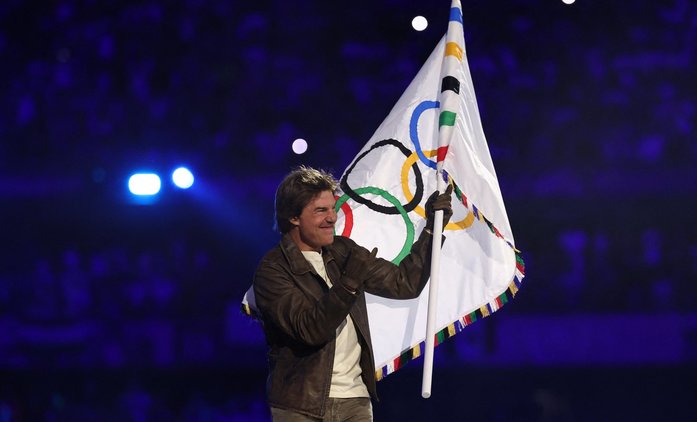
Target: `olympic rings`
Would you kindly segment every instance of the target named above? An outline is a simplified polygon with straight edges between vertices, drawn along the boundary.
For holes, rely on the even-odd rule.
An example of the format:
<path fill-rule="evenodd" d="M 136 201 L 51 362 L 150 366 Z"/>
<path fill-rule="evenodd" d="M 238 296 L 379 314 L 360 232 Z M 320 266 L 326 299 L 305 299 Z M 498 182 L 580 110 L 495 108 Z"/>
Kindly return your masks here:
<path fill-rule="evenodd" d="M 426 219 L 425 210 L 419 205 L 424 195 L 424 184 L 417 160 L 421 161 L 426 167 L 436 169 L 436 163 L 428 158 L 437 156 L 439 150 L 432 150 L 424 151 L 420 143 L 418 132 L 418 123 L 421 116 L 427 110 L 440 107 L 440 103 L 436 101 L 423 101 L 413 110 L 409 124 L 409 136 L 415 147 L 413 152 L 399 141 L 395 139 L 384 139 L 373 144 L 370 148 L 359 155 L 347 169 L 340 181 L 340 187 L 344 193 L 341 197 L 337 197 L 335 208 L 337 212 L 341 209 L 344 213 L 345 218 L 342 236 L 350 237 L 354 224 L 353 211 L 347 202 L 349 198 L 379 213 L 391 215 L 400 214 L 405 222 L 406 228 L 406 238 L 402 248 L 392 262 L 398 264 L 409 252 L 414 240 L 414 226 L 408 215 L 411 211 Z M 404 205 L 394 196 L 385 190 L 372 186 L 353 189 L 348 185 L 348 177 L 359 162 L 371 152 L 379 148 L 390 145 L 396 147 L 406 158 L 401 168 L 400 179 L 404 196 L 408 202 Z M 445 226 L 444 230 L 462 230 L 471 226 L 475 219 L 475 213 L 465 205 L 468 210 L 466 217 L 459 221 L 450 223 Z M 364 193 L 380 196 L 393 206 L 385 206 L 363 197 Z M 413 170 L 416 189 L 413 195 L 409 187 L 409 170 Z M 450 176 L 446 176 L 458 192 L 459 190 Z"/>
<path fill-rule="evenodd" d="M 405 161 L 402 167 L 401 173 L 402 187 L 405 197 L 409 200 L 413 197 L 408 185 L 408 175 L 409 167 L 415 163 L 418 157 L 416 153 L 412 153 Z M 447 230 L 461 230 L 470 227 L 473 223 L 475 217 L 471 210 L 468 209 L 468 213 L 466 217 L 460 221 L 448 223 L 444 229 Z M 413 210 L 421 217 L 426 218 L 425 211 L 422 206 L 418 206 Z M 437 150 L 424 151 L 425 157 L 432 157 L 437 154 Z"/>
<path fill-rule="evenodd" d="M 394 206 L 402 217 L 406 226 L 406 238 L 402 248 L 395 258 L 391 259 L 393 263 L 398 265 L 409 253 L 414 240 L 414 227 L 408 215 L 408 211 L 402 205 L 399 200 L 385 190 L 374 187 L 364 187 L 355 189 L 355 193 L 360 195 L 369 193 L 378 195 L 384 198 Z M 349 195 L 343 194 L 337 201 L 335 205 L 335 210 L 344 209 L 345 202 L 349 199 Z M 344 236 L 350 236 L 350 229 L 347 234 L 341 234 Z M 344 228 L 344 233 L 347 233 L 346 224 Z"/>
<path fill-rule="evenodd" d="M 439 108 L 441 104 L 437 101 L 423 101 L 417 105 L 411 116 L 409 124 L 410 138 L 415 147 L 416 153 L 424 165 L 437 170 L 437 166 L 436 162 L 429 160 L 422 150 L 418 134 L 418 122 L 422 113 L 432 108 Z"/>
<path fill-rule="evenodd" d="M 340 208 L 344 213 L 345 219 L 344 224 L 344 228 L 341 235 L 345 237 L 350 237 L 351 232 L 353 227 L 353 213 L 348 203 L 347 204 L 345 200 L 340 204 L 335 205 L 336 212 L 338 212 Z M 336 201 L 340 198 L 336 195 L 334 195 Z"/>
<path fill-rule="evenodd" d="M 373 144 L 369 149 L 358 156 L 346 171 L 340 182 L 340 186 L 344 193 L 357 202 L 367 206 L 372 210 L 385 214 L 397 214 L 401 213 L 397 206 L 390 207 L 381 205 L 366 199 L 357 194 L 358 189 L 355 190 L 350 187 L 347 180 L 348 176 L 353 170 L 357 163 L 369 153 L 378 148 L 389 145 L 396 146 L 407 158 L 413 153 L 401 143 L 394 139 L 386 139 Z M 414 171 L 416 183 L 416 191 L 414 197 L 406 204 L 400 206 L 407 212 L 412 211 L 422 201 L 424 188 L 421 172 L 416 163 L 411 166 Z"/>

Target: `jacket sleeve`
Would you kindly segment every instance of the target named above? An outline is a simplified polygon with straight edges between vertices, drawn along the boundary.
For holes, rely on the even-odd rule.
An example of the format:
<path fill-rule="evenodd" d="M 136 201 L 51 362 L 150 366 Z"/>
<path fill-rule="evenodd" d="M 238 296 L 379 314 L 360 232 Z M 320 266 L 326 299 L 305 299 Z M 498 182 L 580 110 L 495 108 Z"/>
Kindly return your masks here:
<path fill-rule="evenodd" d="M 393 299 L 412 299 L 418 297 L 429 280 L 430 273 L 431 248 L 433 236 L 424 230 L 412 247 L 411 252 L 397 265 L 378 257 L 363 286 L 364 291 L 375 295 Z"/>
<path fill-rule="evenodd" d="M 298 286 L 296 277 L 285 268 L 275 263 L 267 261 L 262 261 L 255 275 L 254 284 L 254 290 L 257 306 L 261 314 L 264 324 L 271 323 L 286 335 L 299 342 L 312 346 L 320 346 L 334 339 L 336 334 L 336 328 L 344 321 L 357 297 L 350 293 L 338 283 L 323 293 L 319 299 L 314 298 Z"/>

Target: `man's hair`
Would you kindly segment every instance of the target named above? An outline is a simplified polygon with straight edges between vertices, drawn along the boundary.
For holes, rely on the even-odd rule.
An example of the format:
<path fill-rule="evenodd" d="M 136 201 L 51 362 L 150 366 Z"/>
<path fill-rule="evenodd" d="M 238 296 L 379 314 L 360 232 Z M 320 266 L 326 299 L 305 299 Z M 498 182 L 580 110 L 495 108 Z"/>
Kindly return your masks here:
<path fill-rule="evenodd" d="M 331 191 L 333 194 L 338 185 L 337 180 L 329 173 L 323 170 L 304 166 L 299 166 L 291 171 L 278 186 L 275 198 L 275 210 L 276 228 L 280 233 L 284 234 L 291 230 L 293 227 L 289 220 L 300 215 L 303 209 L 311 200 L 324 191 Z"/>

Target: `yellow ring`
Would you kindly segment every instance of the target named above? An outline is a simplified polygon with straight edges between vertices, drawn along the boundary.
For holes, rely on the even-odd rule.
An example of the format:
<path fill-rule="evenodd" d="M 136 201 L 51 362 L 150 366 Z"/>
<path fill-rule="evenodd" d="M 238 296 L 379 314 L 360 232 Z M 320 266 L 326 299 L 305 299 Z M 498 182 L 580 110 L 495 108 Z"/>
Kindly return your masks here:
<path fill-rule="evenodd" d="M 402 189 L 408 203 L 413 199 L 413 195 L 408 186 L 408 177 L 411 167 L 419 157 L 414 151 L 405 161 L 402 167 L 401 174 Z M 472 211 L 468 209 L 468 213 L 466 217 L 460 221 L 448 223 L 445 227 L 445 230 L 462 230 L 469 227 L 473 224 L 475 218 Z M 423 218 L 426 218 L 424 209 L 420 206 L 415 206 L 414 211 Z M 437 154 L 437 150 L 430 150 L 428 151 L 423 151 L 424 155 L 431 158 Z"/>

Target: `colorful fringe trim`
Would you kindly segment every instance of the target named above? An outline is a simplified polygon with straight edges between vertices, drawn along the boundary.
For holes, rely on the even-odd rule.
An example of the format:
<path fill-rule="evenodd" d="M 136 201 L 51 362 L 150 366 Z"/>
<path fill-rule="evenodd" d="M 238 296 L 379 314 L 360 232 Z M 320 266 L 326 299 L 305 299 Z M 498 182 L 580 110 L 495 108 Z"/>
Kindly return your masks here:
<path fill-rule="evenodd" d="M 525 265 L 520 255 L 516 250 L 516 273 L 507 289 L 492 301 L 477 309 L 463 316 L 457 320 L 443 328 L 436 333 L 434 338 L 435 346 L 439 346 L 447 339 L 462 331 L 465 327 L 494 313 L 514 298 L 521 286 L 523 278 L 525 274 Z M 419 357 L 424 353 L 425 341 L 423 341 L 418 344 L 404 351 L 391 362 L 376 370 L 375 378 L 378 382 L 387 376 L 403 367 L 411 361 Z"/>
<path fill-rule="evenodd" d="M 468 203 L 467 198 L 448 173 L 443 172 L 443 176 L 447 183 L 452 184 L 457 199 L 466 207 L 472 211 L 476 219 L 486 224 L 493 235 L 501 239 L 514 251 L 516 259 L 516 267 L 514 276 L 507 289 L 490 302 L 467 314 L 438 331 L 435 335 L 434 341 L 436 346 L 440 345 L 447 339 L 462 331 L 467 326 L 494 313 L 514 298 L 521 286 L 525 273 L 525 265 L 519 250 L 509 241 L 505 239 L 498 229 L 488 220 L 474 204 Z M 376 370 L 375 378 L 378 382 L 387 376 L 403 367 L 409 362 L 419 357 L 424 353 L 425 340 L 404 351 L 389 363 Z"/>
<path fill-rule="evenodd" d="M 247 316 L 251 317 L 255 319 L 261 320 L 261 316 L 252 308 L 250 307 L 248 303 L 247 303 L 242 302 L 241 305 L 240 309 L 243 314 Z"/>

